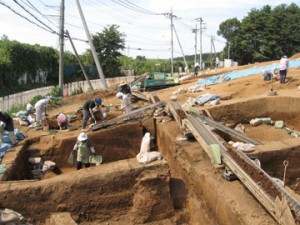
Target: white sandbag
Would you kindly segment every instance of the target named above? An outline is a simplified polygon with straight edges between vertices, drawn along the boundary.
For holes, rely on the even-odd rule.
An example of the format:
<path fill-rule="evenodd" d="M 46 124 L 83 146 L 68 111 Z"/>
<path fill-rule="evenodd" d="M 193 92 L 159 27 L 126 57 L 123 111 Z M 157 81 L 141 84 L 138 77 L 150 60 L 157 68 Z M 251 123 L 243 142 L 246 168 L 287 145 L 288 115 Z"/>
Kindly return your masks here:
<path fill-rule="evenodd" d="M 136 157 L 139 163 L 145 164 L 156 160 L 162 160 L 163 157 L 162 156 L 160 152 L 156 151 L 151 151 L 153 152 L 149 152 L 139 153 Z"/>
<path fill-rule="evenodd" d="M 239 150 L 245 152 L 251 152 L 255 150 L 255 145 L 248 143 L 239 142 L 235 142 L 235 143 L 231 145 L 237 150 Z"/>
<path fill-rule="evenodd" d="M 262 124 L 262 120 L 260 118 L 257 118 L 250 120 L 250 124 L 253 126 L 256 126 Z"/>
<path fill-rule="evenodd" d="M 20 214 L 10 209 L 7 209 L 7 208 L 3 210 L 0 210 L 0 224 L 6 224 L 10 223 L 11 224 L 15 224 L 21 221 L 22 219 L 23 221 L 23 216 Z"/>
<path fill-rule="evenodd" d="M 28 160 L 28 162 L 32 164 L 36 164 L 41 163 L 41 157 L 30 157 Z"/>
<path fill-rule="evenodd" d="M 150 133 L 148 132 L 146 132 L 142 140 L 142 141 L 140 149 L 140 153 L 149 152 L 150 150 Z"/>
<path fill-rule="evenodd" d="M 177 100 L 177 96 L 174 95 L 170 97 L 170 100 L 175 101 Z"/>
<path fill-rule="evenodd" d="M 220 104 L 220 100 L 218 97 L 217 99 L 210 101 L 210 105 L 216 105 Z"/>
<path fill-rule="evenodd" d="M 236 125 L 237 126 L 233 129 L 241 133 L 244 133 L 245 132 L 245 128 L 243 124 L 242 126 L 241 122 L 240 124 Z"/>
<path fill-rule="evenodd" d="M 52 170 L 56 167 L 56 163 L 52 161 L 45 161 L 42 167 L 42 171 L 45 172 L 49 170 L 51 171 Z"/>

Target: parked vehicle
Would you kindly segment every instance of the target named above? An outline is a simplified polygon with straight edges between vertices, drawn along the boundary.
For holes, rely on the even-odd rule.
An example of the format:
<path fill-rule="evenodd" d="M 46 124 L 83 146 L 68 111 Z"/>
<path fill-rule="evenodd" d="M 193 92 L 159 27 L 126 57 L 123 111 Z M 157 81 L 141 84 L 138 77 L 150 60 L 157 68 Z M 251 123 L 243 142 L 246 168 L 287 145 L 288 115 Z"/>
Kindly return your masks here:
<path fill-rule="evenodd" d="M 166 88 L 172 86 L 179 85 L 179 77 L 170 76 L 166 73 L 160 72 L 152 72 L 152 73 L 146 76 L 134 83 L 133 84 L 131 87 L 132 90 L 139 90 L 144 91 L 156 89 Z"/>

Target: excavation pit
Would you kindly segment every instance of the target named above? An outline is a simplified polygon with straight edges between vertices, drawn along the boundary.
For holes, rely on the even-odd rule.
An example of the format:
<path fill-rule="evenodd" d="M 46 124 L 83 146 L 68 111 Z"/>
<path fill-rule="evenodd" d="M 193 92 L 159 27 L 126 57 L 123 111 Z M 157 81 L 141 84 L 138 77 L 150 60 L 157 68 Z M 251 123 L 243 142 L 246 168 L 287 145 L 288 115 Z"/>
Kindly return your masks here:
<path fill-rule="evenodd" d="M 241 123 L 245 129 L 245 135 L 262 143 L 261 145 L 257 145 L 254 152 L 247 154 L 254 159 L 259 159 L 262 169 L 267 172 L 270 176 L 281 180 L 282 181 L 276 180 L 282 184 L 284 174 L 284 161 L 288 162 L 288 165 L 286 169 L 285 184 L 297 193 L 299 194 L 299 190 L 298 183 L 300 175 L 300 170 L 298 164 L 298 160 L 300 156 L 300 139 L 292 135 L 297 134 L 300 130 L 299 113 L 300 107 L 298 103 L 300 99 L 291 97 L 278 97 L 272 97 L 253 99 L 248 101 L 244 101 L 233 104 L 223 105 L 215 107 L 209 110 L 210 113 L 215 120 L 232 128 Z M 255 118 L 270 118 L 274 122 L 271 124 L 262 124 L 255 126 L 249 124 L 250 120 Z M 221 136 L 227 142 L 231 140 L 239 141 L 227 134 L 217 131 L 217 134 Z M 276 128 L 274 124 L 276 121 L 284 121 L 284 128 Z"/>
<path fill-rule="evenodd" d="M 250 193 L 246 191 L 240 181 L 229 182 L 221 177 L 220 173 L 212 167 L 211 162 L 202 148 L 197 141 L 176 141 L 176 137 L 182 136 L 182 131 L 175 120 L 164 122 L 151 120 L 147 125 L 138 123 L 129 123 L 89 133 L 96 150 L 101 149 L 97 154 L 103 155 L 103 164 L 79 171 L 73 166 L 67 164 L 68 156 L 76 140 L 78 132 L 67 140 L 63 139 L 63 133 L 58 133 L 30 140 L 26 147 L 26 151 L 22 151 L 24 162 L 30 157 L 39 156 L 55 161 L 61 172 L 60 175 L 51 174 L 39 181 L 27 181 L 29 175 L 22 172 L 22 167 L 14 174 L 6 177 L 6 181 L 1 183 L 0 194 L 0 202 L 2 207 L 10 208 L 21 213 L 32 222 L 36 224 L 44 224 L 57 214 L 62 213 L 67 213 L 71 219 L 80 224 L 154 224 L 197 224 L 201 225 L 228 224 L 277 224 L 274 220 Z M 252 133 L 247 133 L 251 127 L 244 122 L 252 118 L 261 116 L 282 119 L 279 113 L 266 110 L 264 113 L 254 111 L 243 114 L 244 108 L 249 103 L 234 103 L 236 104 L 213 107 L 209 111 L 213 118 L 224 123 L 245 123 L 246 127 L 246 134 L 262 142 L 252 156 L 260 159 L 263 167 L 268 173 L 272 172 L 272 163 L 268 160 L 278 155 L 272 145 L 272 133 L 267 137 L 261 135 L 274 127 L 269 126 L 262 129 L 257 127 Z M 164 160 L 143 165 L 138 163 L 135 157 L 139 151 L 142 138 L 147 129 L 155 138 L 157 149 L 164 155 Z M 293 116 L 286 112 L 282 112 L 286 117 L 285 122 L 294 129 L 300 127 L 293 123 Z M 271 104 L 265 99 L 258 99 L 256 103 L 250 101 L 250 105 L 260 104 L 272 108 Z M 298 148 L 298 139 L 293 139 L 294 145 L 293 150 Z M 287 181 L 289 187 L 295 185 L 288 176 Z M 282 134 L 276 141 L 283 144 Z M 280 169 L 274 174 L 280 178 Z M 278 148 L 280 154 L 284 155 L 282 148 Z M 288 158 L 290 165 L 292 169 L 292 158 Z M 271 158 L 270 152 L 275 155 Z"/>

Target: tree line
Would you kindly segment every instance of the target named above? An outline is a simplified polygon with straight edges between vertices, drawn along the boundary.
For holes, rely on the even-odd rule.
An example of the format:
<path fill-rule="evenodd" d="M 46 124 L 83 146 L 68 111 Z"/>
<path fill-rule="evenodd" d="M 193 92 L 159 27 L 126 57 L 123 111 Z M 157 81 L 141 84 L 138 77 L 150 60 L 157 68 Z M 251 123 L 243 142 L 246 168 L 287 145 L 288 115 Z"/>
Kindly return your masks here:
<path fill-rule="evenodd" d="M 227 40 L 227 44 L 223 51 L 223 56 L 226 56 L 229 49 L 230 53 L 230 57 L 242 65 L 250 63 L 274 60 L 279 59 L 284 55 L 291 56 L 300 51 L 300 9 L 295 3 L 289 4 L 291 5 L 282 4 L 272 9 L 268 4 L 261 9 L 252 9 L 241 21 L 236 18 L 232 18 L 222 22 L 219 26 L 218 34 Z"/>
<path fill-rule="evenodd" d="M 216 53 L 220 60 L 226 59 L 230 52 L 230 58 L 237 62 L 241 65 L 250 63 L 266 61 L 278 59 L 284 55 L 290 56 L 300 51 L 300 12 L 299 7 L 293 3 L 289 5 L 282 4 L 272 9 L 268 4 L 261 9 L 252 9 L 241 21 L 234 17 L 223 22 L 219 26 L 218 34 L 228 41 L 222 52 Z M 31 45 L 9 40 L 5 35 L 0 40 L 0 96 L 4 96 L 10 94 L 31 89 L 45 85 L 58 85 L 59 52 L 51 47 L 46 47 L 38 45 Z M 134 59 L 121 54 L 121 50 L 125 49 L 125 34 L 119 32 L 119 26 L 115 25 L 109 25 L 102 30 L 92 35 L 92 40 L 99 58 L 104 73 L 107 78 L 111 77 L 124 76 L 123 70 L 133 70 L 136 75 L 151 71 L 170 72 L 171 68 L 170 59 L 148 59 L 144 56 L 138 56 Z M 73 53 L 68 51 L 64 53 L 65 78 L 64 79 L 65 83 L 84 79 L 78 61 Z M 85 65 L 85 69 L 90 79 L 97 79 L 98 77 L 91 51 L 87 49 L 80 57 L 81 62 Z M 179 57 L 174 59 L 174 71 L 178 72 L 180 67 L 185 68 L 183 58 Z M 202 58 L 208 67 L 213 66 L 214 57 L 208 53 L 204 53 Z M 191 71 L 194 65 L 194 55 L 188 55 L 186 59 Z M 45 78 L 44 82 L 41 82 L 41 78 Z M 27 81 L 25 83 L 22 78 Z"/>

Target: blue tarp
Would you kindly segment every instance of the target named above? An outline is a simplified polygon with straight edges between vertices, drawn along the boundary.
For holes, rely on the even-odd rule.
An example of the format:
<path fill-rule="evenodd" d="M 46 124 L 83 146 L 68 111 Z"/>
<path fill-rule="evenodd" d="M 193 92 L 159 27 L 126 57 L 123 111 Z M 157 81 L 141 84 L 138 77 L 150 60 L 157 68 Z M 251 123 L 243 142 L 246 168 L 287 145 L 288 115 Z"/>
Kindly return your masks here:
<path fill-rule="evenodd" d="M 207 93 L 207 94 L 202 95 L 197 97 L 196 98 L 195 100 L 197 104 L 201 106 L 210 101 L 212 101 L 220 97 L 217 95 L 215 95 Z"/>
<path fill-rule="evenodd" d="M 262 73 L 263 70 L 271 70 L 275 68 L 279 68 L 279 64 L 271 64 L 273 65 L 268 65 L 259 67 L 241 70 L 236 71 L 222 74 L 214 76 L 207 78 L 200 79 L 195 83 L 202 85 L 211 85 L 219 83 L 226 81 L 236 79 L 245 76 L 255 75 L 261 73 Z M 289 61 L 289 68 L 293 68 L 300 67 L 300 60 L 296 60 L 292 61 Z"/>
<path fill-rule="evenodd" d="M 2 143 L 0 147 L 0 158 L 2 158 L 6 152 L 10 150 L 13 146 L 11 142 L 11 139 L 9 135 L 9 132 L 5 131 L 4 131 L 2 136 L 1 139 Z M 16 137 L 16 142 L 18 142 L 24 139 L 25 139 L 25 135 L 18 129 L 14 129 L 14 133 Z"/>

